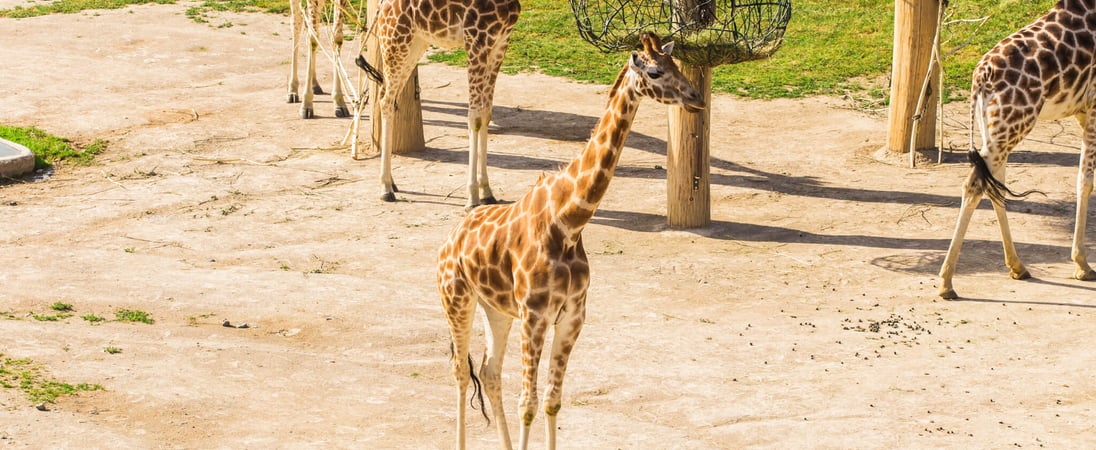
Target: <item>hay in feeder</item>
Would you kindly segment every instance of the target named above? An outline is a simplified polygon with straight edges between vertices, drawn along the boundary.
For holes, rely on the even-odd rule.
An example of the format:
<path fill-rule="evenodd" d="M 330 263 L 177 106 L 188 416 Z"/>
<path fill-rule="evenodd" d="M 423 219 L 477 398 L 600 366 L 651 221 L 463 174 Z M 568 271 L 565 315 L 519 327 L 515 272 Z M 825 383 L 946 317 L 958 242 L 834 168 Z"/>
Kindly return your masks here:
<path fill-rule="evenodd" d="M 610 52 L 635 49 L 639 44 L 639 36 L 647 30 L 675 42 L 674 56 L 689 64 L 711 67 L 767 57 L 779 47 L 791 15 L 791 0 L 569 0 L 581 37 L 603 51 Z"/>

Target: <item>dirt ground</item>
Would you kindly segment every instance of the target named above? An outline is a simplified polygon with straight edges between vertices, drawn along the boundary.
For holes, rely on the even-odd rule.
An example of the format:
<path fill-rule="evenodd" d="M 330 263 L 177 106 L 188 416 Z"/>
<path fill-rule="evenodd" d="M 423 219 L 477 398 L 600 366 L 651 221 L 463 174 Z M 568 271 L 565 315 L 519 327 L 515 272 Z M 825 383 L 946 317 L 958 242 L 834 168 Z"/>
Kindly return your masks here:
<path fill-rule="evenodd" d="M 436 64 L 421 66 L 427 150 L 394 159 L 401 203 L 380 203 L 377 157 L 355 161 L 335 146 L 351 122 L 333 117 L 329 96 L 318 96 L 317 120 L 303 121 L 284 97 L 290 43 L 287 18 L 258 14 L 220 14 L 208 26 L 185 18 L 186 3 L 0 21 L 0 123 L 41 128 L 83 142 L 107 138 L 110 149 L 89 167 L 63 167 L 46 182 L 15 182 L 0 187 L 0 354 L 39 362 L 52 380 L 101 384 L 105 390 L 62 398 L 41 412 L 17 389 L 0 389 L 0 448 L 449 448 L 454 440 L 454 383 L 448 371 L 448 335 L 435 288 L 435 250 L 463 213 L 466 156 L 464 72 Z M 1078 134 L 1073 122 L 1042 124 L 1011 158 L 1010 185 L 1048 194 L 1013 203 L 1010 216 L 1018 250 L 1034 277 L 1026 282 L 1008 279 L 993 215 L 985 204 L 974 218 L 955 281 L 961 301 L 937 300 L 937 272 L 950 238 L 966 165 L 959 156 L 914 169 L 873 157 L 886 135 L 884 118 L 849 109 L 840 99 L 745 101 L 718 94 L 712 103 L 712 226 L 681 232 L 665 227 L 665 106 L 643 103 L 609 194 L 585 234 L 593 272 L 587 323 L 569 364 L 558 433 L 562 448 L 1080 448 L 1096 446 L 1096 385 L 1093 381 L 1096 285 L 1069 279 Z M 488 162 L 497 196 L 511 200 L 577 153 L 604 105 L 605 87 L 528 74 L 500 77 Z M 514 333 L 502 381 L 515 435 L 520 357 Z M 148 311 L 155 324 L 87 323 L 78 316 L 91 313 L 110 318 L 119 307 Z M 494 428 L 473 414 L 468 436 L 472 448 L 495 448 Z M 948 141 L 965 147 L 966 106 L 948 106 Z M 56 301 L 74 304 L 76 316 L 54 323 L 32 319 Z M 534 425 L 533 445 L 543 446 L 543 414 Z M 473 343 L 474 358 L 482 356 L 482 334 Z M 249 328 L 224 328 L 223 319 Z"/>

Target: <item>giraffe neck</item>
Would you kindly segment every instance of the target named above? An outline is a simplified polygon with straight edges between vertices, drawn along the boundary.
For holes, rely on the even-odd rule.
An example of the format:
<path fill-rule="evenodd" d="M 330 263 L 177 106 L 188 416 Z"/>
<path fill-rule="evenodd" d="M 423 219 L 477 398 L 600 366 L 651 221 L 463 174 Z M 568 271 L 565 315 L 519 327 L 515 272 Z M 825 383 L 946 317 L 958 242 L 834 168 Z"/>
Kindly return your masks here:
<path fill-rule="evenodd" d="M 591 219 L 608 188 L 638 107 L 640 96 L 625 78 L 632 76 L 626 67 L 619 75 L 611 90 L 606 110 L 593 130 L 591 137 L 582 151 L 553 181 L 550 190 L 554 207 L 551 212 L 555 220 L 566 228 L 571 236 L 576 236 Z"/>

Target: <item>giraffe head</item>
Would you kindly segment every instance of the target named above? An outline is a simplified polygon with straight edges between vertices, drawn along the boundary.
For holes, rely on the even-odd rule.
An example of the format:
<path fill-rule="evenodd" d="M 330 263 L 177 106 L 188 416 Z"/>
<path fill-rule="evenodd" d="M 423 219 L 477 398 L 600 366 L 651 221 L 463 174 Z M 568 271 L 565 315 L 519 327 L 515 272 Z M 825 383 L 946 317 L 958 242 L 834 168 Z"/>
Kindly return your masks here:
<path fill-rule="evenodd" d="M 704 99 L 681 73 L 671 55 L 674 45 L 673 41 L 662 45 L 656 34 L 646 32 L 641 37 L 643 49 L 632 53 L 626 70 L 633 74 L 630 79 L 636 91 L 661 103 L 681 106 L 691 112 L 697 112 L 705 107 Z"/>

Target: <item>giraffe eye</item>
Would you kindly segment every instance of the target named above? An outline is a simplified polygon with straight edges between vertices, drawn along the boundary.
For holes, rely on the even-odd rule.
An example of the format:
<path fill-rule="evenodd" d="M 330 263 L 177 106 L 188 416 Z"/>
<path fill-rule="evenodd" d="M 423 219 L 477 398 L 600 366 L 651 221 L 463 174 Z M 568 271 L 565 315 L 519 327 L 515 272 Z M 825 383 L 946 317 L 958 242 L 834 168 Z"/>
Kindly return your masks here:
<path fill-rule="evenodd" d="M 664 73 L 664 71 L 660 69 L 654 68 L 650 68 L 646 70 L 649 77 L 649 78 L 653 79 L 657 79 L 661 77 Z"/>

